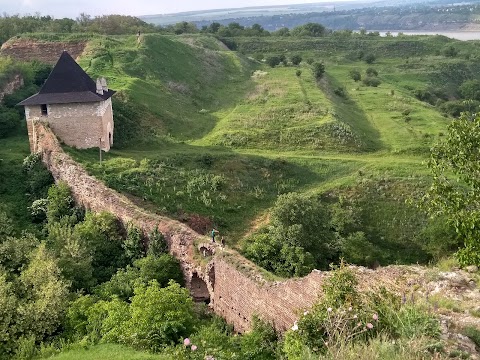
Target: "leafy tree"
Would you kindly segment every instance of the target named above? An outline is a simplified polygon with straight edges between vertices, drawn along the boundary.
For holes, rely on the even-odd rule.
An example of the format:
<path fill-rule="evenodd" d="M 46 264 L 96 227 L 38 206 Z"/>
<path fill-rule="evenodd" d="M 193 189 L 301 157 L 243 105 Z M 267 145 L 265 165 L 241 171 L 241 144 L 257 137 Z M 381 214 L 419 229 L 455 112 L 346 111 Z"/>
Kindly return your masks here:
<path fill-rule="evenodd" d="M 21 117 L 17 111 L 0 106 L 0 138 L 4 138 L 9 136 L 15 132 L 15 130 L 19 128 L 22 120 Z"/>
<path fill-rule="evenodd" d="M 9 236 L 13 235 L 13 233 L 14 229 L 12 220 L 9 218 L 6 212 L 0 210 L 0 241 L 7 236 Z"/>
<path fill-rule="evenodd" d="M 217 22 L 213 22 L 208 26 L 207 31 L 208 32 L 213 34 L 217 33 L 221 26 L 221 24 Z"/>
<path fill-rule="evenodd" d="M 371 64 L 375 62 L 376 58 L 376 56 L 375 55 L 370 53 L 371 54 L 368 54 L 363 57 L 364 61 L 368 64 Z"/>
<path fill-rule="evenodd" d="M 16 313 L 18 300 L 14 292 L 14 288 L 12 283 L 7 281 L 7 275 L 5 271 L 0 269 L 0 358 L 4 359 L 9 357 L 15 348 L 15 342 L 17 339 L 19 329 L 17 325 L 18 318 Z"/>
<path fill-rule="evenodd" d="M 443 52 L 444 56 L 449 57 L 456 57 L 458 54 L 458 50 L 454 47 L 451 44 L 450 46 L 446 46 L 443 50 Z"/>
<path fill-rule="evenodd" d="M 66 182 L 62 181 L 57 184 L 50 187 L 48 191 L 48 197 L 47 218 L 49 223 L 53 223 L 58 222 L 64 217 L 68 217 L 74 215 L 74 201 L 71 195 L 71 191 Z"/>
<path fill-rule="evenodd" d="M 28 262 L 29 255 L 39 244 L 39 240 L 33 235 L 25 233 L 20 237 L 6 237 L 0 244 L 0 263 L 2 267 L 9 271 L 10 274 L 19 274 L 22 269 Z"/>
<path fill-rule="evenodd" d="M 273 68 L 280 64 L 281 62 L 281 60 L 279 56 L 270 56 L 266 58 L 266 62 L 269 66 Z"/>
<path fill-rule="evenodd" d="M 30 261 L 27 267 L 22 272 L 19 278 L 25 296 L 18 308 L 18 313 L 21 320 L 20 325 L 22 334 L 29 336 L 34 336 L 37 341 L 41 340 L 55 332 L 61 323 L 68 304 L 68 288 L 69 284 L 61 278 L 61 272 L 56 260 L 48 251 L 43 242 L 39 247 L 32 252 L 30 256 Z"/>
<path fill-rule="evenodd" d="M 293 36 L 300 36 L 321 37 L 326 36 L 327 32 L 326 28 L 322 25 L 318 23 L 308 23 L 294 28 L 289 32 Z"/>
<path fill-rule="evenodd" d="M 147 255 L 150 255 L 159 256 L 165 253 L 168 253 L 168 245 L 165 238 L 161 232 L 159 231 L 157 227 L 149 234 L 148 239 L 148 246 Z"/>
<path fill-rule="evenodd" d="M 444 140 L 433 148 L 428 165 L 433 175 L 433 183 L 424 198 L 427 211 L 432 217 L 445 216 L 450 224 L 454 227 L 459 237 L 465 246 L 456 253 L 458 259 L 462 265 L 480 265 L 480 234 L 478 230 L 480 226 L 480 179 L 478 175 L 480 168 L 478 145 L 480 138 L 480 116 L 473 117 L 465 113 L 461 118 L 451 123 L 448 128 L 448 134 Z"/>
<path fill-rule="evenodd" d="M 375 69 L 371 67 L 370 67 L 366 69 L 366 72 L 367 76 L 378 76 L 378 71 Z"/>
<path fill-rule="evenodd" d="M 300 64 L 302 60 L 302 59 L 301 55 L 297 54 L 295 54 L 291 56 L 290 60 L 292 63 L 292 64 L 296 66 Z"/>
<path fill-rule="evenodd" d="M 72 283 L 72 290 L 90 290 L 96 283 L 94 276 L 94 270 L 92 264 L 92 258 L 95 253 L 92 248 L 87 242 L 86 238 L 80 237 L 77 231 L 76 233 L 73 227 L 60 222 L 58 223 L 48 224 L 48 238 L 50 247 L 55 253 L 58 260 L 58 264 L 62 272 L 62 276 Z"/>
<path fill-rule="evenodd" d="M 361 74 L 359 70 L 357 69 L 351 69 L 349 73 L 350 77 L 356 82 L 360 81 L 361 79 Z"/>
<path fill-rule="evenodd" d="M 269 360 L 277 358 L 278 336 L 272 325 L 259 319 L 258 317 L 254 316 L 252 320 L 252 330 L 241 337 L 242 358 L 247 359 Z"/>
<path fill-rule="evenodd" d="M 125 254 L 126 258 L 130 261 L 140 258 L 144 255 L 143 246 L 143 234 L 141 230 L 136 227 L 132 224 L 128 224 L 127 235 L 122 244 Z"/>
<path fill-rule="evenodd" d="M 368 76 L 363 79 L 363 83 L 367 86 L 374 87 L 378 87 L 381 83 L 381 81 L 376 77 L 375 77 Z"/>
<path fill-rule="evenodd" d="M 150 255 L 135 261 L 133 266 L 127 266 L 127 268 L 118 270 L 116 274 L 112 276 L 111 280 L 98 286 L 95 291 L 101 298 L 106 299 L 117 297 L 123 300 L 127 300 L 133 296 L 133 289 L 140 284 L 148 285 L 151 280 L 156 280 L 161 287 L 167 286 L 170 280 L 174 280 L 180 284 L 184 284 L 184 279 L 179 262 L 176 258 L 169 254 L 163 254 L 159 257 Z"/>
<path fill-rule="evenodd" d="M 325 72 L 325 65 L 322 63 L 318 62 L 314 62 L 312 65 L 312 70 L 313 74 L 316 79 L 320 79 L 323 75 Z"/>
<path fill-rule="evenodd" d="M 480 101 L 480 80 L 466 80 L 459 88 L 459 90 L 463 98 L 472 100 L 476 100 Z"/>
<path fill-rule="evenodd" d="M 142 285 L 134 289 L 136 290 L 130 306 L 130 310 L 131 318 L 126 322 L 124 331 L 125 335 L 124 340 L 127 344 L 131 345 L 139 349 L 145 349 L 156 351 L 168 344 L 179 342 L 182 337 L 187 337 L 193 330 L 195 323 L 194 303 L 187 290 L 176 283 L 171 281 L 167 287 L 163 288 L 154 280 L 147 286 Z"/>
<path fill-rule="evenodd" d="M 122 244 L 120 227 L 117 219 L 110 213 L 103 212 L 99 214 L 87 213 L 84 221 L 74 226 L 74 234 L 84 245 L 88 250 L 92 258 L 93 274 L 98 283 L 108 281 L 115 272 L 126 264 L 126 260 L 124 252 L 122 248 Z"/>
<path fill-rule="evenodd" d="M 283 37 L 290 36 L 290 30 L 288 28 L 284 27 L 283 27 L 272 33 L 273 36 L 279 36 Z"/>
<path fill-rule="evenodd" d="M 271 224 L 265 232 L 254 236 L 245 249 L 246 256 L 265 268 L 283 276 L 304 276 L 315 267 L 320 268 L 328 268 L 329 263 L 337 259 L 339 247 L 335 234 L 331 229 L 329 211 L 321 205 L 318 199 L 294 193 L 280 195 L 271 212 Z"/>

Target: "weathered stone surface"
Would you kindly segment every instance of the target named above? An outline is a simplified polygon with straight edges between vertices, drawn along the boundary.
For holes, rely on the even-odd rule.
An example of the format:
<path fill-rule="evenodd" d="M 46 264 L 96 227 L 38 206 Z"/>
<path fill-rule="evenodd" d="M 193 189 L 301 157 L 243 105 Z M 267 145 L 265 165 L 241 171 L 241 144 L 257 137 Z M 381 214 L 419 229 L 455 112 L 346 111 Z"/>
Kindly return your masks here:
<path fill-rule="evenodd" d="M 67 50 L 74 59 L 80 56 L 84 51 L 87 41 L 55 42 L 44 42 L 27 39 L 11 39 L 3 44 L 0 49 L 0 55 L 5 56 L 9 56 L 14 59 L 20 61 L 29 61 L 36 60 L 53 65 L 54 65 L 63 51 Z"/>
<path fill-rule="evenodd" d="M 113 135 L 114 125 L 111 98 L 105 101 L 88 103 L 58 104 L 51 104 L 47 105 L 47 115 L 42 114 L 40 105 L 25 106 L 25 113 L 32 152 L 37 151 L 32 147 L 35 142 L 33 129 L 30 123 L 33 121 L 42 121 L 48 123 L 50 127 L 58 138 L 67 145 L 81 149 L 96 147 L 100 147 L 105 151 L 109 151 L 113 141 Z"/>
<path fill-rule="evenodd" d="M 11 80 L 6 83 L 0 91 L 0 102 L 3 100 L 4 96 L 8 94 L 12 94 L 14 91 L 18 89 L 24 85 L 24 81 L 23 77 L 19 74 L 17 74 L 13 76 Z"/>

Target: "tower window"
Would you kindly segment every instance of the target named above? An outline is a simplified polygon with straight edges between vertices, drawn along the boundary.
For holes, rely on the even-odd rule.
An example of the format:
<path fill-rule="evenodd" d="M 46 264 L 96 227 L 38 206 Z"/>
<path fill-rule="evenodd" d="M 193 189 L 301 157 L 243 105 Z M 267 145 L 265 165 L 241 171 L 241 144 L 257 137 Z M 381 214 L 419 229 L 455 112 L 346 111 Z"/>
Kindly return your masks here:
<path fill-rule="evenodd" d="M 42 104 L 41 107 L 41 112 L 42 116 L 48 116 L 48 111 L 47 104 Z"/>

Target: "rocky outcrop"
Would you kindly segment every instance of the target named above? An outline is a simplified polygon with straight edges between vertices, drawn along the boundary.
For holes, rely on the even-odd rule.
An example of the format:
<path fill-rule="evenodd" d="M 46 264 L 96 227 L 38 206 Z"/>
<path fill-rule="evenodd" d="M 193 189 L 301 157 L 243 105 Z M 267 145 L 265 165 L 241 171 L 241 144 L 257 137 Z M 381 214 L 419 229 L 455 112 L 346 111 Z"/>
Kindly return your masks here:
<path fill-rule="evenodd" d="M 83 52 L 87 43 L 86 41 L 79 41 L 45 42 L 34 40 L 13 38 L 2 45 L 0 49 L 0 55 L 4 56 L 8 56 L 18 61 L 28 61 L 37 60 L 49 64 L 55 64 L 63 51 L 64 50 L 68 51 L 71 56 L 75 59 L 80 56 Z"/>
<path fill-rule="evenodd" d="M 4 96 L 8 94 L 12 94 L 14 91 L 18 89 L 24 85 L 24 81 L 23 77 L 19 74 L 17 74 L 13 76 L 11 80 L 6 83 L 0 91 L 0 102 L 3 100 Z"/>

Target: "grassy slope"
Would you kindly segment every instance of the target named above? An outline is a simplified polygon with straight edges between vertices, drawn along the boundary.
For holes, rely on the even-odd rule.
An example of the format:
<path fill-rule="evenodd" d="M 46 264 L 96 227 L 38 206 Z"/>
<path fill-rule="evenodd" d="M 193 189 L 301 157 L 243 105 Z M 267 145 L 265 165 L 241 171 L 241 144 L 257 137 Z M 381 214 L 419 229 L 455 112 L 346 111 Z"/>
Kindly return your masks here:
<path fill-rule="evenodd" d="M 114 89 L 123 90 L 134 102 L 143 104 L 149 115 L 141 121 L 162 139 L 111 151 L 101 167 L 96 161 L 97 152 L 69 150 L 94 174 L 103 179 L 112 187 L 134 196 L 142 205 L 155 211 L 183 218 L 190 213 L 207 217 L 235 242 L 257 224 L 279 194 L 291 191 L 315 193 L 331 192 L 335 194 L 367 191 L 360 185 L 366 182 L 394 181 L 399 186 L 392 186 L 372 202 L 364 204 L 372 234 L 381 233 L 381 227 L 390 220 L 381 218 L 386 214 L 392 219 L 402 215 L 406 193 L 425 181 L 427 172 L 423 163 L 431 145 L 441 137 L 449 121 L 433 107 L 414 98 L 411 91 L 435 83 L 439 68 L 452 60 L 437 55 L 449 41 L 441 37 L 397 39 L 308 40 L 250 39 L 239 40 L 241 49 L 248 53 L 301 53 L 304 58 L 324 59 L 327 69 L 325 77 L 317 84 L 305 62 L 299 68 L 303 74 L 297 78 L 295 67 L 268 68 L 227 51 L 212 38 L 198 36 L 180 37 L 149 35 L 137 42 L 135 36 L 92 40 L 81 63 L 93 75 L 106 75 Z M 370 66 L 376 69 L 382 82 L 378 88 L 367 87 L 350 79 L 349 71 L 356 67 L 363 73 Z M 373 242 L 388 244 L 410 236 L 399 223 Z M 378 59 L 372 66 L 354 58 L 359 50 L 376 53 Z M 336 95 L 334 89 L 344 87 L 347 94 L 346 99 Z"/>
<path fill-rule="evenodd" d="M 156 354 L 151 354 L 140 351 L 136 351 L 130 348 L 114 344 L 103 344 L 90 347 L 86 349 L 65 351 L 58 355 L 52 357 L 48 356 L 47 359 L 64 360 L 72 360 L 76 359 L 91 360 L 149 360 L 153 359 L 160 360 L 167 360 L 168 357 Z"/>
<path fill-rule="evenodd" d="M 31 221 L 28 209 L 29 204 L 26 195 L 25 197 L 27 179 L 22 167 L 23 160 L 30 152 L 27 134 L 20 134 L 4 139 L 0 139 L 0 210 L 5 211 L 12 220 L 15 228 L 18 233 L 23 229 L 28 229 L 31 225 Z"/>

